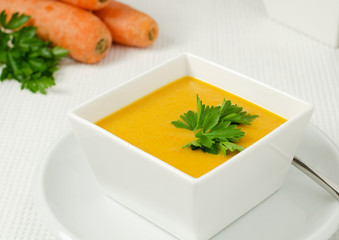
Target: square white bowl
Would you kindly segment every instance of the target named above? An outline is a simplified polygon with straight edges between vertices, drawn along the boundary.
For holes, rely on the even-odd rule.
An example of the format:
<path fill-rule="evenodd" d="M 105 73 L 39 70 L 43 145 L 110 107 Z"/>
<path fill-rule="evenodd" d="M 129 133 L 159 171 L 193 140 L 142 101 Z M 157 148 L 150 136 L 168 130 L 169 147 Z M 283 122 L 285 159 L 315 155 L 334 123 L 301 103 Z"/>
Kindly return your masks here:
<path fill-rule="evenodd" d="M 180 239 L 193 240 L 203 240 L 211 237 L 262 201 L 279 188 L 283 182 L 295 152 L 312 113 L 313 107 L 309 104 L 281 92 L 245 76 L 192 55 L 185 53 L 139 76 L 134 79 L 95 98 L 70 111 L 68 116 L 73 130 L 79 141 L 102 190 L 109 196 Z M 98 120 L 163 86 L 182 77 L 188 75 L 197 78 L 248 100 L 273 112 L 287 119 L 285 123 L 246 149 L 211 171 L 198 178 L 194 178 L 169 165 L 161 160 L 141 150 L 94 124 Z"/>

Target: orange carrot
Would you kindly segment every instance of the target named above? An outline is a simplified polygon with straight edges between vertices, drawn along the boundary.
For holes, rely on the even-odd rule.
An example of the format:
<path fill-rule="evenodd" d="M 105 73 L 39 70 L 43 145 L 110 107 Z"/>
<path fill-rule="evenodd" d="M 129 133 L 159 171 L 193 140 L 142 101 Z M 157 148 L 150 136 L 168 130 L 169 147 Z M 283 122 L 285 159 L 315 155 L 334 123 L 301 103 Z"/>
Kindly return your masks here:
<path fill-rule="evenodd" d="M 93 12 L 104 21 L 110 30 L 114 41 L 126 45 L 131 46 L 142 47 L 146 47 L 152 44 L 156 39 L 158 35 L 159 29 L 158 25 L 151 17 L 146 14 L 139 11 L 125 4 L 114 1 L 110 1 L 110 3 L 104 8 Z"/>
<path fill-rule="evenodd" d="M 90 10 L 97 10 L 102 8 L 108 5 L 109 1 L 110 0 L 60 0 L 62 1 L 73 5 L 78 7 Z"/>
<path fill-rule="evenodd" d="M 105 56 L 111 45 L 112 40 L 110 32 L 102 21 L 98 17 L 87 11 L 61 2 L 50 0 L 0 0 L 0 11 L 5 10 L 7 14 L 11 15 L 16 12 L 22 13 L 31 16 L 29 24 L 37 27 L 37 33 L 42 39 L 50 41 L 70 51 L 70 56 L 81 62 L 88 63 L 93 63 L 97 62 Z"/>

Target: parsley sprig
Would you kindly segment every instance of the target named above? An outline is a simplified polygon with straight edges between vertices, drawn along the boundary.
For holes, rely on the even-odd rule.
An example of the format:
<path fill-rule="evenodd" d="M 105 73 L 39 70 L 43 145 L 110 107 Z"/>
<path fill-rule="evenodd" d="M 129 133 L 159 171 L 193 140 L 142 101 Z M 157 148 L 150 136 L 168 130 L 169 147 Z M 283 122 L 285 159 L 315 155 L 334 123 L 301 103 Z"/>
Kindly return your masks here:
<path fill-rule="evenodd" d="M 56 84 L 53 76 L 54 72 L 58 70 L 58 65 L 61 58 L 67 55 L 69 51 L 58 46 L 52 47 L 52 43 L 41 39 L 36 34 L 37 28 L 32 26 L 22 27 L 30 18 L 29 16 L 22 14 L 14 13 L 8 21 L 5 11 L 0 12 L 0 65 L 4 65 L 0 77 L 0 81 L 3 81 L 7 79 L 14 79 L 21 83 L 21 89 L 27 89 L 34 93 L 39 92 L 46 95 L 46 89 Z"/>
<path fill-rule="evenodd" d="M 237 151 L 241 151 L 245 148 L 236 144 L 246 133 L 237 128 L 238 124 L 243 124 L 250 125 L 253 120 L 259 116 L 249 114 L 236 104 L 232 104 L 231 101 L 223 99 L 221 106 L 208 106 L 204 105 L 197 94 L 197 112 L 189 111 L 180 116 L 181 120 L 177 120 L 171 122 L 175 127 L 187 129 L 195 132 L 195 136 L 197 139 L 183 146 L 183 148 L 189 147 L 193 150 L 200 149 L 204 152 L 207 152 L 213 154 L 218 154 L 220 150 L 225 157 L 228 151 L 232 152 Z"/>

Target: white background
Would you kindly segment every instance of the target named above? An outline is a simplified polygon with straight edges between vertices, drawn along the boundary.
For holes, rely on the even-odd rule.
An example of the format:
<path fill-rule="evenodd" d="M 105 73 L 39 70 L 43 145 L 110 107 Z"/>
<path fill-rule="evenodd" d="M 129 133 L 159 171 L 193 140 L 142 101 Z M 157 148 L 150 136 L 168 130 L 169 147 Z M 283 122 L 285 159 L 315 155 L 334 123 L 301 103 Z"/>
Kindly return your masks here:
<path fill-rule="evenodd" d="M 185 51 L 195 54 L 249 76 L 314 104 L 315 110 L 311 122 L 325 132 L 335 143 L 339 146 L 339 51 L 277 23 L 267 18 L 263 5 L 259 0 L 190 1 L 176 0 L 167 1 L 155 0 L 124 0 L 128 4 L 153 16 L 160 25 L 160 36 L 152 47 L 145 49 L 130 48 L 114 45 L 104 60 L 94 65 L 85 65 L 69 59 L 64 60 L 60 69 L 56 74 L 56 85 L 49 90 L 47 96 L 21 91 L 18 83 L 14 81 L 0 82 L 0 240 L 56 240 L 38 217 L 32 198 L 32 183 L 35 169 L 43 156 L 59 135 L 69 128 L 66 117 L 67 111 L 77 105 Z"/>

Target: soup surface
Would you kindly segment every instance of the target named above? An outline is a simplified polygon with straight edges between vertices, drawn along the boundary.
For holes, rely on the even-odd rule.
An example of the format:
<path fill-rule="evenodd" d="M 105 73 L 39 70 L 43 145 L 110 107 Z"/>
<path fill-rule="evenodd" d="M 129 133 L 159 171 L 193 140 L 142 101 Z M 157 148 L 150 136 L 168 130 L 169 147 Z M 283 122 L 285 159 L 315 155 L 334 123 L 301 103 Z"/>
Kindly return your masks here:
<path fill-rule="evenodd" d="M 196 112 L 196 95 L 198 94 L 203 104 L 216 106 L 221 104 L 224 98 L 241 107 L 250 114 L 259 115 L 259 117 L 253 120 L 252 125 L 238 125 L 246 135 L 236 144 L 247 147 L 255 142 L 273 130 L 287 120 L 244 99 L 218 88 L 194 78 L 187 76 L 175 81 L 153 92 L 125 107 L 94 123 L 103 128 L 131 144 L 169 164 L 187 174 L 195 178 L 199 177 L 220 165 L 237 153 L 229 153 L 226 157 L 221 154 L 216 155 L 205 153 L 200 150 L 193 151 L 189 148 L 182 149 L 182 147 L 189 142 L 195 140 L 194 132 L 186 129 L 182 129 L 174 127 L 171 122 L 179 119 L 181 115 L 189 110 Z"/>

